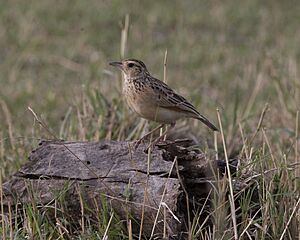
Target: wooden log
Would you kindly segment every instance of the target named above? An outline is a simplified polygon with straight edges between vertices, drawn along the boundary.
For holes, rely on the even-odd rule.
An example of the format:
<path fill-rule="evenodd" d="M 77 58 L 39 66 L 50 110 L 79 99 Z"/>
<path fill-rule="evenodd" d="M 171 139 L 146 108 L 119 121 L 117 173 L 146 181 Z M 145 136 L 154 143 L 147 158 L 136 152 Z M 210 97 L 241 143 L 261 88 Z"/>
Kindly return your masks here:
<path fill-rule="evenodd" d="M 206 192 L 205 185 L 192 180 L 205 177 L 211 166 L 200 152 L 188 150 L 184 145 L 190 142 L 185 140 L 161 144 L 153 149 L 150 154 L 146 153 L 146 145 L 140 145 L 138 149 L 132 150 L 128 142 L 105 141 L 93 142 L 47 141 L 42 141 L 36 149 L 32 151 L 26 164 L 3 185 L 4 201 L 4 207 L 20 204 L 32 203 L 51 214 L 50 205 L 59 204 L 64 209 L 60 212 L 67 214 L 78 222 L 82 216 L 93 219 L 97 218 L 97 213 L 105 198 L 105 203 L 115 211 L 121 220 L 135 219 L 133 226 L 133 231 L 138 232 L 142 224 L 144 235 L 149 237 L 153 233 L 161 237 L 164 231 L 169 236 L 176 235 L 182 227 L 185 217 L 179 206 L 183 204 L 182 189 L 191 183 L 192 189 L 200 196 Z M 89 207 L 83 209 L 83 203 Z M 56 217 L 57 211 L 51 215 Z"/>

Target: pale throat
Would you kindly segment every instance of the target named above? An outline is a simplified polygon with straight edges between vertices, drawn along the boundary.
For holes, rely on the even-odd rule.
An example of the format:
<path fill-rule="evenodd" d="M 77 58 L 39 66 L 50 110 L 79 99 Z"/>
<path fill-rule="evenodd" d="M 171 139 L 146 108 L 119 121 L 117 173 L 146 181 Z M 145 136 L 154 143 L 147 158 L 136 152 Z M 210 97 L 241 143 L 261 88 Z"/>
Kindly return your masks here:
<path fill-rule="evenodd" d="M 129 83 L 138 79 L 139 79 L 143 78 L 143 74 L 136 75 L 132 76 L 129 74 L 127 74 L 123 73 L 123 78 L 125 82 Z"/>

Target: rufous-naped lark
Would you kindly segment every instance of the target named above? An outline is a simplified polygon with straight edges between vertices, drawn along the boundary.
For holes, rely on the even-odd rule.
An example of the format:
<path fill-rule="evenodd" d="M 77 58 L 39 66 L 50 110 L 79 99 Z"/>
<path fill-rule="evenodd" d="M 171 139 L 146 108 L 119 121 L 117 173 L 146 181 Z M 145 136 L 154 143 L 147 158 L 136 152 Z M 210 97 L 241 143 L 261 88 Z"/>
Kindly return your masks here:
<path fill-rule="evenodd" d="M 183 118 L 194 118 L 199 120 L 214 131 L 218 131 L 218 128 L 212 124 L 209 120 L 198 112 L 192 104 L 188 102 L 185 98 L 178 94 L 162 81 L 155 78 L 148 71 L 146 66 L 142 61 L 134 59 L 126 59 L 126 60 L 115 62 L 110 62 L 110 65 L 118 68 L 122 71 L 124 80 L 123 87 L 123 92 L 128 104 L 133 111 L 137 113 L 140 117 L 157 122 L 162 124 L 150 132 L 137 141 L 136 146 L 144 139 L 154 132 L 161 128 L 166 124 L 170 124 L 171 128 L 174 127 L 177 120 Z M 156 143 L 163 138 L 161 137 L 167 133 L 167 130 L 162 136 L 155 141 Z"/>

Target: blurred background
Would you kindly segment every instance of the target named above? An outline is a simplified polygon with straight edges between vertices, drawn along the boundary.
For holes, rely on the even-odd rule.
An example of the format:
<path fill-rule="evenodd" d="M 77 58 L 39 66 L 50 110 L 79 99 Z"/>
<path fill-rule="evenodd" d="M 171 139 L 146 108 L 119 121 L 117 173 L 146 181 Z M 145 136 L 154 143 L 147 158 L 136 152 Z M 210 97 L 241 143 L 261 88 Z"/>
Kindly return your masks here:
<path fill-rule="evenodd" d="M 12 166 L 16 167 L 15 163 L 24 161 L 27 151 L 32 148 L 39 138 L 54 138 L 50 133 L 38 124 L 27 107 L 30 106 L 49 128 L 56 137 L 67 139 L 82 139 L 97 140 L 102 138 L 117 139 L 133 139 L 140 134 L 131 127 L 140 121 L 136 116 L 130 115 L 121 98 L 121 81 L 120 74 L 109 66 L 107 62 L 125 57 L 133 57 L 143 60 L 152 74 L 158 78 L 163 79 L 163 66 L 165 51 L 168 50 L 167 63 L 167 83 L 190 100 L 207 117 L 217 124 L 216 108 L 220 109 L 224 129 L 228 141 L 234 145 L 240 140 L 239 125 L 241 122 L 246 134 L 254 132 L 266 103 L 268 103 L 268 113 L 265 117 L 264 125 L 277 136 L 293 137 L 294 133 L 296 112 L 300 104 L 299 89 L 300 27 L 300 5 L 295 1 L 261 1 L 257 0 L 231 1 L 103 1 L 94 0 L 86 1 L 28 1 L 14 0 L 1 2 L 0 12 L 0 135 L 2 150 L 2 159 L 10 159 Z M 192 121 L 192 125 L 211 140 L 213 138 L 200 123 Z M 2 161 L 1 165 L 8 167 L 7 161 Z"/>
<path fill-rule="evenodd" d="M 167 50 L 167 83 L 194 104 L 198 110 L 219 127 L 216 109 L 219 108 L 229 158 L 239 158 L 239 171 L 234 178 L 240 182 L 253 177 L 256 202 L 251 202 L 252 193 L 246 194 L 241 189 L 239 232 L 250 238 L 250 232 L 254 239 L 283 239 L 284 233 L 287 239 L 299 239 L 299 198 L 299 158 L 300 154 L 299 127 L 300 90 L 299 70 L 300 50 L 300 3 L 295 0 L 233 0 L 191 1 L 171 0 L 167 1 L 65 0 L 38 1 L 34 0 L 1 1 L 0 14 L 0 181 L 17 171 L 41 139 L 90 140 L 135 140 L 155 124 L 148 124 L 129 111 L 121 96 L 121 75 L 107 63 L 129 57 L 139 59 L 145 62 L 153 76 L 164 79 L 164 58 Z M 34 239 L 42 233 L 50 239 L 60 236 L 73 239 L 72 233 L 63 236 L 57 223 L 45 220 L 43 212 L 31 211 L 30 205 L 24 208 L 24 225 L 8 224 L 1 228 L 2 236 L 9 228 L 11 236 Z M 200 149 L 211 160 L 215 158 L 213 134 L 197 120 L 181 120 L 173 132 L 176 138 L 191 137 Z M 233 239 L 228 202 L 225 204 L 226 178 L 221 189 L 216 189 L 212 228 L 208 230 L 211 239 Z M 108 216 L 100 219 L 96 228 L 88 222 L 88 231 L 80 233 L 81 239 L 98 239 L 106 232 Z M 118 218 L 109 230 L 110 239 L 129 239 L 126 228 L 123 232 Z M 195 217 L 193 235 L 195 239 L 202 234 L 202 222 Z M 222 141 L 219 133 L 216 139 L 220 159 L 224 159 Z M 70 223 L 62 219 L 62 228 L 69 229 Z"/>

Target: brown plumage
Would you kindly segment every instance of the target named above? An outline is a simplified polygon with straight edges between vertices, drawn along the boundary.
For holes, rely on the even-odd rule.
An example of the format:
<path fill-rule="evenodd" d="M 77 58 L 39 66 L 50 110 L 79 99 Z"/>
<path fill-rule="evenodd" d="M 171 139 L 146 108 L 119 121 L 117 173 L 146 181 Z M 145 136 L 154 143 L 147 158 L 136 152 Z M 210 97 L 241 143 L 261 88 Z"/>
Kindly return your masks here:
<path fill-rule="evenodd" d="M 199 120 L 215 132 L 219 130 L 205 117 L 199 113 L 191 103 L 171 89 L 167 84 L 151 76 L 145 65 L 142 61 L 134 59 L 128 59 L 120 62 L 111 62 L 110 65 L 117 67 L 122 71 L 124 80 L 123 89 L 123 93 L 131 109 L 141 117 L 150 120 L 158 122 L 162 124 L 170 124 L 174 126 L 177 120 L 183 118 L 194 118 Z"/>

